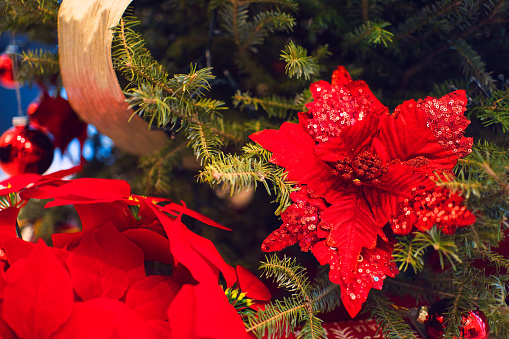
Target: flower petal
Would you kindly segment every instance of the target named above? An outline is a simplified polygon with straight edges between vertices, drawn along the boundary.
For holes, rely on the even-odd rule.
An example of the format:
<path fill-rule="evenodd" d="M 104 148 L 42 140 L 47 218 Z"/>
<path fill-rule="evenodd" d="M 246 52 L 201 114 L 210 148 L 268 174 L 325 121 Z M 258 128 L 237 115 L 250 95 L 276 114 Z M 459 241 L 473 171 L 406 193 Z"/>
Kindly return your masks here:
<path fill-rule="evenodd" d="M 50 338 L 69 318 L 73 312 L 74 302 L 73 290 L 68 272 L 51 252 L 44 243 L 39 243 L 26 261 L 24 260 L 14 264 L 9 270 L 13 269 L 17 265 L 23 265 L 16 275 L 8 277 L 8 283 L 4 291 L 3 315 L 6 322 L 20 338 Z"/>
<path fill-rule="evenodd" d="M 301 184 L 307 184 L 309 192 L 317 196 L 325 196 L 328 192 L 341 186 L 341 183 L 337 177 L 332 174 L 333 168 L 321 160 L 315 155 L 314 150 L 315 143 L 311 136 L 306 132 L 300 124 L 286 123 L 282 123 L 280 130 L 265 130 L 254 134 L 249 137 L 274 154 L 270 161 L 285 168 L 288 172 L 288 180 L 299 182 Z"/>
<path fill-rule="evenodd" d="M 271 299 L 271 295 L 269 290 L 266 285 L 261 282 L 256 276 L 247 269 L 239 265 L 237 265 L 236 269 L 238 280 L 239 287 L 246 295 L 249 298 L 257 300 L 263 300 L 267 301 Z"/>
<path fill-rule="evenodd" d="M 180 290 L 179 286 L 169 277 L 159 276 L 149 276 L 135 284 L 128 290 L 125 301 L 125 304 L 146 320 L 156 319 L 163 320 L 168 320 L 167 311 L 170 304 Z"/>

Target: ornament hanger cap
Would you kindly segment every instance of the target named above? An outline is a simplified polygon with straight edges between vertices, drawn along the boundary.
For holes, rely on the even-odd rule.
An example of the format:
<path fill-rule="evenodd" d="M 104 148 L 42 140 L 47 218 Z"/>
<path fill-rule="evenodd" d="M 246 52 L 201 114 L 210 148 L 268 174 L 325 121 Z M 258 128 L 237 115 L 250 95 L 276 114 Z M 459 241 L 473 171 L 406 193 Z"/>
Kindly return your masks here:
<path fill-rule="evenodd" d="M 422 306 L 419 310 L 416 321 L 422 324 L 427 320 L 428 316 L 428 307 L 426 306 Z"/>
<path fill-rule="evenodd" d="M 12 121 L 12 125 L 15 126 L 23 126 L 28 124 L 28 116 L 15 116 L 17 117 L 13 117 Z"/>

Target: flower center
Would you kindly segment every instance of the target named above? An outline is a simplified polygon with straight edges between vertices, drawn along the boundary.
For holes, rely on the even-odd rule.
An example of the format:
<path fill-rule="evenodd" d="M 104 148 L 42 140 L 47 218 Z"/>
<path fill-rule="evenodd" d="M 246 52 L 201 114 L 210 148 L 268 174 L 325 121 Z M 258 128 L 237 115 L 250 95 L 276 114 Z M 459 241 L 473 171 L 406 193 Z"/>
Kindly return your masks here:
<path fill-rule="evenodd" d="M 338 161 L 333 172 L 334 174 L 339 176 L 348 182 L 352 183 L 356 186 L 360 186 L 364 184 L 373 184 L 378 185 L 381 183 L 379 179 L 382 175 L 386 174 L 388 170 L 386 165 L 383 165 L 382 162 L 377 155 L 374 155 L 368 151 L 365 151 L 353 159 L 346 157 Z"/>

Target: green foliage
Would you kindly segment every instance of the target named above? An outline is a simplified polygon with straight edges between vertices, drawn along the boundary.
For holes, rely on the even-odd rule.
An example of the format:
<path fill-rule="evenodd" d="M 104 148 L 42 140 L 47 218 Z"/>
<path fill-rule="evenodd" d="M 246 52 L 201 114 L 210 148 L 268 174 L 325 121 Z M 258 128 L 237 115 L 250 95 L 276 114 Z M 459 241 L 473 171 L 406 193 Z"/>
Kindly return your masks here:
<path fill-rule="evenodd" d="M 490 126 L 494 124 L 501 124 L 502 132 L 506 133 L 509 129 L 509 88 L 504 90 L 495 90 L 491 91 L 491 97 L 487 98 L 483 98 L 479 105 L 475 106 L 472 113 L 482 121 L 485 126 Z"/>
<path fill-rule="evenodd" d="M 371 299 L 374 305 L 374 307 L 371 312 L 371 317 L 375 318 L 382 331 L 384 339 L 416 339 L 418 338 L 415 332 L 405 320 L 401 314 L 397 311 L 386 296 L 381 292 L 377 292 L 375 293 L 371 293 Z"/>
<path fill-rule="evenodd" d="M 56 42 L 56 36 L 57 18 L 60 1 L 56 0 L 5 0 L 0 3 L 0 32 L 5 31 L 10 31 L 18 33 L 29 33 L 32 37 L 41 41 L 50 42 Z"/>
<path fill-rule="evenodd" d="M 59 77 L 60 73 L 59 58 L 58 54 L 43 50 L 37 50 L 33 51 L 28 51 L 22 53 L 20 66 L 17 75 L 19 81 L 24 83 L 31 84 L 35 82 L 35 81 L 50 80 L 54 82 L 54 77 Z"/>
<path fill-rule="evenodd" d="M 286 48 L 281 52 L 281 59 L 286 62 L 285 70 L 290 78 L 294 77 L 299 78 L 303 76 L 307 81 L 312 76 L 316 74 L 318 69 L 317 65 L 314 57 L 307 56 L 307 50 L 301 46 L 297 45 L 292 41 L 284 47 Z"/>
<path fill-rule="evenodd" d="M 304 339 L 326 339 L 327 337 L 321 324 L 322 322 L 315 314 L 327 312 L 338 306 L 340 301 L 339 286 L 328 282 L 320 282 L 312 285 L 306 275 L 306 269 L 296 263 L 295 259 L 285 257 L 281 259 L 274 255 L 266 258 L 266 262 L 262 262 L 261 268 L 267 277 L 272 277 L 280 288 L 285 288 L 291 293 L 291 297 L 277 300 L 266 306 L 264 311 L 259 310 L 256 315 L 248 316 L 246 322 L 247 332 L 253 332 L 259 338 L 266 335 L 268 339 L 286 337 L 297 325 L 302 323 L 302 328 L 298 337 Z"/>
<path fill-rule="evenodd" d="M 258 98 L 252 96 L 250 92 L 244 92 L 238 91 L 233 98 L 233 104 L 241 109 L 249 108 L 253 110 L 258 110 L 261 108 L 266 111 L 269 118 L 277 118 L 289 120 L 294 116 L 296 111 L 301 111 L 304 105 L 309 99 L 304 96 L 304 94 L 299 94 L 292 99 L 281 98 L 281 97 L 274 95 L 267 97 Z"/>
<path fill-rule="evenodd" d="M 345 35 L 345 44 L 349 46 L 359 44 L 365 41 L 369 43 L 374 45 L 378 45 L 382 44 L 386 47 L 393 42 L 392 37 L 393 39 L 394 34 L 384 29 L 392 24 L 384 21 L 373 22 L 371 21 L 367 21 L 360 26 L 356 27 L 354 31 L 349 33 L 350 34 Z"/>

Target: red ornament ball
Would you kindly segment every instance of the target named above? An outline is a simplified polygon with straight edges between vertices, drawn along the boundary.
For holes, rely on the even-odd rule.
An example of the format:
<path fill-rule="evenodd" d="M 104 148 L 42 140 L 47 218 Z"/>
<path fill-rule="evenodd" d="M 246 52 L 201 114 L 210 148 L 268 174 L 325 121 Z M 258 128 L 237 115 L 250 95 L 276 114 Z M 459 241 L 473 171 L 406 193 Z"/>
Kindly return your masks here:
<path fill-rule="evenodd" d="M 464 325 L 460 328 L 461 338 L 470 339 L 488 339 L 489 335 L 489 329 L 488 322 L 483 312 L 478 309 L 474 309 L 467 314 L 462 316 L 462 322 Z M 442 299 L 429 308 L 427 317 L 424 323 L 426 332 L 430 339 L 438 339 L 442 338 L 445 330 L 444 323 L 444 315 L 447 311 L 450 304 L 450 299 Z"/>
<path fill-rule="evenodd" d="M 0 166 L 4 172 L 11 176 L 26 173 L 33 173 L 42 174 L 49 168 L 53 160 L 54 150 L 54 145 L 48 136 L 41 131 L 32 127 L 24 125 L 19 125 L 11 128 L 4 133 L 0 138 Z"/>
<path fill-rule="evenodd" d="M 14 79 L 13 66 L 13 62 L 11 58 L 8 53 L 3 53 L 1 54 L 0 55 L 0 85 L 6 88 L 11 89 L 15 88 L 16 84 L 15 80 Z"/>

